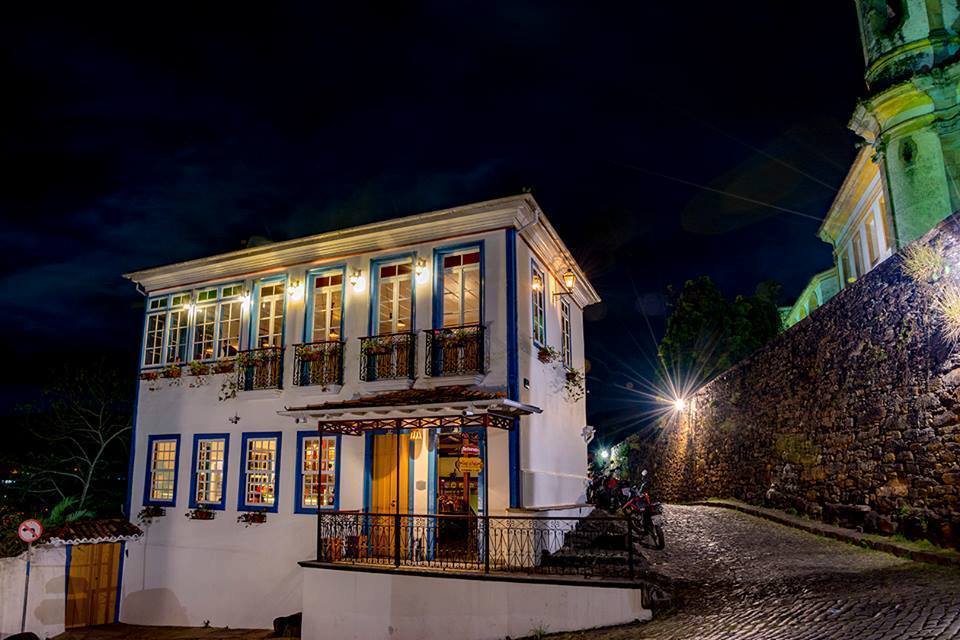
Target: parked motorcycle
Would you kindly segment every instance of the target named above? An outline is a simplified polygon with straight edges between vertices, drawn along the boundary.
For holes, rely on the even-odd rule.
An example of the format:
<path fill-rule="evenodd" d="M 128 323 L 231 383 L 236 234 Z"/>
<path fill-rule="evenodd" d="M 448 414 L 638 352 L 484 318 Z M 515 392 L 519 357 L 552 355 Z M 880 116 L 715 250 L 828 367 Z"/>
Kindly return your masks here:
<path fill-rule="evenodd" d="M 655 549 L 662 550 L 665 546 L 665 539 L 663 529 L 664 520 L 662 503 L 653 501 L 646 490 L 648 473 L 645 468 L 641 473 L 643 479 L 638 487 L 628 486 L 623 488 L 624 496 L 627 500 L 620 510 L 630 519 L 634 529 L 642 533 L 643 537 L 649 539 Z"/>

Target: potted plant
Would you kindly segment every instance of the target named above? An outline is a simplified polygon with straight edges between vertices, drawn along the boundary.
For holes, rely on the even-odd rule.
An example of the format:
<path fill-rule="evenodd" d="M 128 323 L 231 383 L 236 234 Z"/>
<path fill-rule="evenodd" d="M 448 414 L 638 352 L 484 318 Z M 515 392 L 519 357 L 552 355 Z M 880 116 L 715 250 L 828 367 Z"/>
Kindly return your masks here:
<path fill-rule="evenodd" d="M 237 523 L 243 523 L 245 527 L 256 524 L 262 524 L 266 522 L 267 516 L 267 512 L 264 510 L 251 510 L 253 511 L 242 512 L 237 518 Z"/>
<path fill-rule="evenodd" d="M 539 361 L 545 364 L 555 361 L 560 356 L 557 350 L 549 346 L 539 346 L 537 356 Z"/>
<path fill-rule="evenodd" d="M 380 355 L 386 355 L 391 353 L 393 347 L 390 342 L 383 340 L 373 340 L 365 343 L 363 349 L 364 353 L 369 356 Z"/>
<path fill-rule="evenodd" d="M 216 374 L 232 373 L 235 369 L 235 364 L 234 360 L 221 360 L 213 363 L 212 368 L 213 373 Z"/>
<path fill-rule="evenodd" d="M 165 508 L 158 506 L 153 505 L 149 506 L 146 506 L 138 512 L 137 519 L 141 524 L 148 525 L 155 519 L 160 517 L 164 517 L 166 514 Z"/>
<path fill-rule="evenodd" d="M 167 366 L 162 370 L 161 374 L 162 378 L 177 379 L 181 378 L 182 374 L 182 370 L 179 364 L 172 364 Z"/>
<path fill-rule="evenodd" d="M 571 399 L 576 400 L 580 399 L 585 393 L 585 381 L 583 373 L 576 369 L 566 369 L 565 376 L 565 390 L 567 394 Z"/>
<path fill-rule="evenodd" d="M 441 347 L 453 349 L 463 347 L 468 345 L 474 337 L 475 333 L 464 329 L 456 329 L 441 336 Z"/>
<path fill-rule="evenodd" d="M 156 370 L 150 370 L 141 372 L 140 377 L 141 380 L 152 381 L 158 380 L 160 376 L 160 372 Z"/>
<path fill-rule="evenodd" d="M 194 520 L 214 520 L 215 512 L 205 505 L 201 504 L 195 508 L 187 512 L 184 516 Z"/>
<path fill-rule="evenodd" d="M 208 375 L 210 371 L 210 365 L 197 361 L 192 361 L 188 364 L 189 374 L 192 376 L 199 376 Z"/>
<path fill-rule="evenodd" d="M 318 345 L 308 345 L 301 348 L 300 355 L 301 361 L 308 362 L 316 362 L 322 360 L 325 355 L 325 351 Z"/>

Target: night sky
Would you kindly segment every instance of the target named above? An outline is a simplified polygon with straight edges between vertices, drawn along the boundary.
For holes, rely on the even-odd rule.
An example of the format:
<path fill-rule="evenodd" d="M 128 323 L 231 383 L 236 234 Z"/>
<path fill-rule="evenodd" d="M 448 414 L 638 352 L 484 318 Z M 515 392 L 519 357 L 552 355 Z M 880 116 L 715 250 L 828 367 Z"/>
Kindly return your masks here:
<path fill-rule="evenodd" d="M 59 361 L 106 357 L 135 375 L 143 301 L 121 272 L 236 249 L 252 235 L 283 239 L 532 190 L 605 301 L 587 314 L 591 421 L 609 431 L 638 410 L 635 398 L 618 387 L 646 372 L 655 349 L 648 327 L 662 332 L 664 287 L 698 275 L 710 274 L 727 294 L 749 293 L 767 277 L 783 282 L 788 303 L 813 273 L 830 265 L 830 247 L 816 238 L 818 222 L 669 180 L 655 172 L 822 218 L 855 153 L 855 137 L 844 128 L 862 88 L 863 61 L 853 3 L 832 0 L 798 3 L 744 0 L 737 2 L 525 3 L 391 3 L 381 7 L 346 3 L 336 10 L 326 3 L 195 3 L 189 6 L 77 3 L 35 14 L 36 2 L 5 6 L 0 24 L 0 75 L 3 79 L 0 209 L 3 213 L 0 336 L 4 353 L 2 411 L 34 395 L 46 370 Z"/>

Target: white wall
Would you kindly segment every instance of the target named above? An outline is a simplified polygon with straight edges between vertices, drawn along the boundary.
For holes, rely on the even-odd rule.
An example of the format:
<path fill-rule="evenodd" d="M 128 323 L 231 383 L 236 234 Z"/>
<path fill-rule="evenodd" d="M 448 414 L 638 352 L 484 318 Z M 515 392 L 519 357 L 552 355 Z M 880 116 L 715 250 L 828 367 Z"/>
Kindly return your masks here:
<path fill-rule="evenodd" d="M 64 631 L 66 588 L 66 551 L 64 547 L 41 548 L 34 549 L 32 557 L 26 624 L 26 629 L 42 638 L 51 637 Z M 25 554 L 14 558 L 0 558 L 0 639 L 19 632 L 22 613 L 26 558 Z"/>
<path fill-rule="evenodd" d="M 424 640 L 456 638 L 460 640 L 489 640 L 530 635 L 540 628 L 552 632 L 569 631 L 650 619 L 650 611 L 644 608 L 640 589 L 510 582 L 335 570 L 308 567 L 303 569 L 303 639 L 310 640 L 333 638 L 344 640 Z"/>

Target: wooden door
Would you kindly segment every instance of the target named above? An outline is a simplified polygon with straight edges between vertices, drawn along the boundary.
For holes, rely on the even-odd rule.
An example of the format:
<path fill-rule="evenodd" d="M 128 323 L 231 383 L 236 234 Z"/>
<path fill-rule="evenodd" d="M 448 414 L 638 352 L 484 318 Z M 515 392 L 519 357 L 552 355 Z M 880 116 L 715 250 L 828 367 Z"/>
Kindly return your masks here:
<path fill-rule="evenodd" d="M 395 518 L 386 514 L 409 513 L 409 434 L 400 434 L 399 439 L 399 468 L 397 464 L 397 434 L 376 434 L 373 439 L 373 456 L 370 512 L 377 514 L 384 514 L 373 518 L 370 524 L 368 534 L 373 553 L 378 557 L 389 557 L 394 554 L 395 544 Z M 401 536 L 402 552 L 406 545 L 406 536 Z M 397 495 L 398 485 L 400 504 L 397 503 Z"/>
<path fill-rule="evenodd" d="M 68 578 L 65 623 L 66 628 L 113 623 L 115 619 L 121 552 L 121 543 L 72 545 Z"/>

